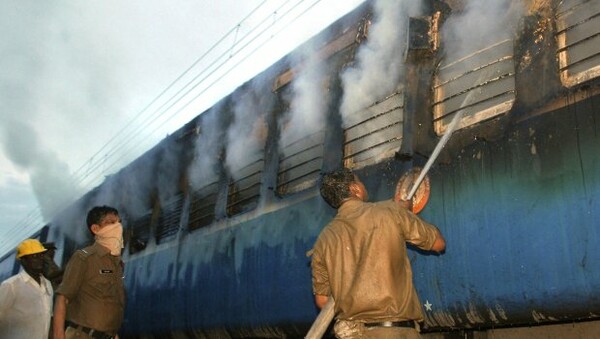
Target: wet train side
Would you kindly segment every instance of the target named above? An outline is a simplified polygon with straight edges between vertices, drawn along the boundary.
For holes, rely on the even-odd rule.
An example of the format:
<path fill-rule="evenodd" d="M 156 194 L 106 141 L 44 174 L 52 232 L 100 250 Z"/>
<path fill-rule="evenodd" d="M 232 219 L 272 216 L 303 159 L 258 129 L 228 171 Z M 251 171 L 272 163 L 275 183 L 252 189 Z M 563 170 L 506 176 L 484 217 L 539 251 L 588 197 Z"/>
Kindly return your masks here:
<path fill-rule="evenodd" d="M 105 203 L 119 208 L 126 229 L 125 268 L 128 303 L 122 337 L 191 337 L 238 338 L 303 337 L 318 314 L 312 297 L 309 252 L 320 231 L 336 213 L 318 195 L 319 174 L 343 166 L 351 168 L 363 179 L 372 201 L 392 198 L 400 176 L 436 157 L 428 175 L 431 193 L 420 217 L 438 226 L 448 242 L 445 253 L 438 256 L 409 251 L 415 284 L 423 306 L 426 332 L 526 326 L 597 320 L 600 314 L 600 252 L 594 246 L 600 239 L 600 4 L 596 1 L 565 1 L 505 1 L 493 30 L 510 29 L 498 35 L 472 28 L 469 13 L 486 14 L 468 1 L 424 1 L 419 9 L 410 7 L 414 1 L 387 2 L 369 1 L 211 107 L 63 211 L 37 236 L 58 244 L 58 260 L 64 264 L 75 249 L 90 241 L 83 219 L 89 207 Z M 0 263 L 3 275 L 14 268 L 14 256 L 6 255 Z M 433 153 L 441 137 L 448 131 L 453 134 L 439 154 Z M 451 121 L 459 114 L 458 130 L 450 131 Z M 397 31 L 383 29 L 391 21 Z"/>

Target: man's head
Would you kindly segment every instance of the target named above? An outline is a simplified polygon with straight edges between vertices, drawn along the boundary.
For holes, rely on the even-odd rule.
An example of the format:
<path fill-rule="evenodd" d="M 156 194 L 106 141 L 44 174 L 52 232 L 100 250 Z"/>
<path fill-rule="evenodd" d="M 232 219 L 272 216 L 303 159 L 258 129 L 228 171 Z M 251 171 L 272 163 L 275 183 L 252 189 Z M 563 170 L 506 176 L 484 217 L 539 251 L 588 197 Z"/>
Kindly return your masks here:
<path fill-rule="evenodd" d="M 47 251 L 42 244 L 42 243 L 35 239 L 26 239 L 17 246 L 17 252 L 16 257 L 21 263 L 24 269 L 32 276 L 41 274 L 43 267 L 43 257 L 46 251 Z"/>
<path fill-rule="evenodd" d="M 115 223 L 120 221 L 119 215 L 117 209 L 109 206 L 95 206 L 88 212 L 86 221 L 89 230 L 94 235 L 104 226 Z"/>
<path fill-rule="evenodd" d="M 349 199 L 358 199 L 364 201 L 368 201 L 368 193 L 364 185 L 357 176 L 353 174 L 351 170 L 344 168 L 323 174 L 322 178 L 320 192 L 325 201 L 334 208 L 339 208 L 343 202 Z"/>

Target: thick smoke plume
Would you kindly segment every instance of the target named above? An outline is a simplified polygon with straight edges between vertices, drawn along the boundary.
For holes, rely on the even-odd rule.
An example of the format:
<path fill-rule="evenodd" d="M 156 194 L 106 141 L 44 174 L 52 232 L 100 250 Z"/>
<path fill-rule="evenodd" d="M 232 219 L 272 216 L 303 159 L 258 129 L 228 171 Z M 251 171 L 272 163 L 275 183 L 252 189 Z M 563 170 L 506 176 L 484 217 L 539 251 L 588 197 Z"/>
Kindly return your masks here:
<path fill-rule="evenodd" d="M 390 0 L 377 0 L 374 4 L 373 22 L 369 29 L 367 40 L 358 50 L 355 65 L 345 71 L 342 75 L 343 94 L 340 111 L 343 118 L 369 106 L 392 92 L 398 85 L 402 77 L 404 69 L 404 57 L 406 48 L 408 21 L 409 17 L 418 15 L 421 10 L 421 1 L 404 0 L 400 1 Z"/>
<path fill-rule="evenodd" d="M 188 170 L 190 185 L 194 190 L 202 188 L 213 182 L 216 178 L 217 173 L 217 167 L 221 160 L 221 152 L 223 144 L 221 140 L 223 134 L 219 125 L 222 105 L 218 104 L 210 110 L 202 115 L 200 123 L 198 127 L 199 131 L 199 135 L 196 141 L 194 149 L 194 158 Z"/>
<path fill-rule="evenodd" d="M 267 124 L 267 115 L 272 111 L 274 102 L 274 95 L 270 95 L 264 94 L 270 92 L 269 86 L 270 82 L 266 81 L 266 77 L 263 79 L 260 78 L 254 81 L 245 89 L 241 91 L 241 94 L 235 94 L 233 98 L 233 120 L 227 131 L 226 165 L 235 179 L 240 170 L 257 160 L 262 159 L 268 131 Z"/>
<path fill-rule="evenodd" d="M 448 60 L 453 60 L 465 56 L 506 39 L 513 39 L 517 23 L 522 17 L 525 11 L 522 2 L 509 0 L 492 0 L 484 1 L 474 0 L 464 1 L 464 8 L 459 12 L 455 9 L 453 13 L 444 24 L 442 28 L 442 39 L 445 53 Z"/>
<path fill-rule="evenodd" d="M 29 174 L 31 184 L 41 209 L 43 220 L 49 220 L 57 213 L 81 193 L 75 186 L 71 177 L 69 167 L 53 152 L 45 148 L 43 142 L 39 140 L 38 135 L 29 123 L 8 117 L 3 117 L 4 121 L 11 120 L 10 124 L 2 125 L 1 140 L 5 154 L 14 164 Z"/>
<path fill-rule="evenodd" d="M 280 146 L 285 147 L 299 140 L 323 129 L 325 124 L 325 115 L 327 104 L 324 99 L 329 96 L 323 94 L 327 91 L 324 81 L 324 66 L 315 47 L 316 43 L 307 47 L 293 57 L 298 61 L 293 64 L 300 65 L 296 70 L 297 72 L 291 84 L 291 91 L 290 96 L 287 101 L 291 103 L 285 118 L 280 120 Z"/>

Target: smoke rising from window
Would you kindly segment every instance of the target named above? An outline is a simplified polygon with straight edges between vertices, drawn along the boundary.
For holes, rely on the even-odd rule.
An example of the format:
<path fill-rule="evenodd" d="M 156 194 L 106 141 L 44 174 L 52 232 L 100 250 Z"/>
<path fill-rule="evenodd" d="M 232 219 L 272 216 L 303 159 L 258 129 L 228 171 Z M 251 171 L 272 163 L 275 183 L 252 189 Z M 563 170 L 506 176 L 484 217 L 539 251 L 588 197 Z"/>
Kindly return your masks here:
<path fill-rule="evenodd" d="M 323 62 L 319 57 L 318 50 L 314 47 L 318 44 L 316 42 L 303 49 L 292 57 L 296 60 L 292 64 L 299 65 L 293 70 L 295 71 L 294 78 L 289 86 L 291 86 L 289 97 L 283 99 L 289 103 L 289 109 L 279 121 L 280 133 L 280 144 L 281 151 L 285 153 L 285 147 L 303 138 L 322 130 L 325 125 L 325 121 L 327 104 L 326 100 L 329 96 L 326 92 L 328 90 L 325 83 L 325 68 Z"/>
<path fill-rule="evenodd" d="M 199 135 L 195 143 L 193 160 L 188 170 L 190 185 L 194 190 L 200 189 L 217 180 L 217 167 L 221 160 L 222 140 L 222 132 L 220 126 L 220 113 L 222 110 L 222 104 L 218 104 L 201 116 L 201 120 L 199 126 Z"/>
<path fill-rule="evenodd" d="M 269 95 L 270 91 L 270 83 L 265 76 L 253 81 L 240 92 L 235 93 L 233 99 L 233 119 L 227 131 L 227 141 L 226 164 L 234 179 L 239 179 L 236 176 L 241 169 L 264 156 L 264 149 L 267 137 L 268 130 L 267 123 L 267 116 L 272 111 L 274 102 L 274 95 Z"/>
<path fill-rule="evenodd" d="M 408 21 L 409 17 L 418 15 L 421 10 L 421 2 L 409 0 L 396 1 L 392 0 L 378 0 L 374 2 L 373 15 L 373 21 L 369 29 L 367 41 L 360 46 L 355 57 L 355 64 L 341 74 L 343 90 L 343 95 L 340 110 L 343 119 L 354 113 L 367 107 L 391 93 L 398 85 L 402 78 L 404 67 L 404 57 L 406 48 Z"/>
<path fill-rule="evenodd" d="M 491 45 L 502 40 L 514 38 L 515 29 L 525 10 L 522 3 L 518 1 L 504 0 L 490 0 L 486 1 L 470 0 L 465 2 L 464 7 L 461 12 L 453 12 L 452 14 L 444 24 L 441 31 L 442 37 L 442 41 L 445 57 L 449 60 L 455 60 L 461 57 L 468 55 Z"/>

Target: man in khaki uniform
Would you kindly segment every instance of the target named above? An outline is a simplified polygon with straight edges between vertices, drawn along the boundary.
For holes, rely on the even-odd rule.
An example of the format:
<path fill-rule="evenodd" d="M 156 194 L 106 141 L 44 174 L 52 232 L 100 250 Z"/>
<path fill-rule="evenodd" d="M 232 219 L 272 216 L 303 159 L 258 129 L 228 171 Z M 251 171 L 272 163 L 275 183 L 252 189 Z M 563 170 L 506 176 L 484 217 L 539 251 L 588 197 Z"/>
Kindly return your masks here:
<path fill-rule="evenodd" d="M 314 246 L 312 256 L 312 268 L 313 290 L 317 306 L 321 308 L 327 303 L 329 295 L 334 298 L 336 319 L 335 331 L 337 338 L 419 338 L 418 324 L 423 318 L 421 305 L 413 285 L 411 267 L 406 251 L 406 241 L 422 249 L 439 252 L 445 250 L 445 241 L 437 228 L 423 221 L 398 202 L 391 200 L 368 204 L 368 193 L 363 183 L 348 168 L 324 174 L 321 186 L 321 195 L 333 207 L 338 209 L 336 217 L 323 229 Z"/>
<path fill-rule="evenodd" d="M 89 212 L 87 218 L 87 224 L 90 231 L 95 237 L 95 244 L 77 251 L 70 259 L 65 270 L 62 283 L 57 290 L 54 312 L 54 339 L 73 338 L 94 338 L 101 339 L 118 338 L 117 333 L 123 321 L 125 304 L 125 294 L 123 280 L 123 267 L 120 256 L 123 245 L 122 228 L 117 210 L 108 206 L 93 207 Z"/>

